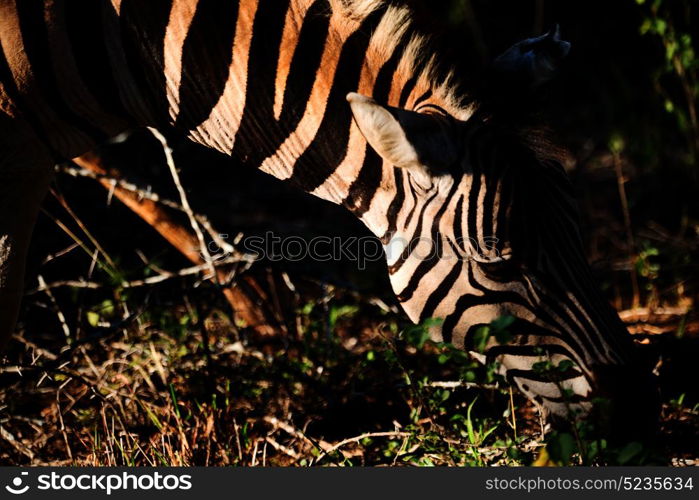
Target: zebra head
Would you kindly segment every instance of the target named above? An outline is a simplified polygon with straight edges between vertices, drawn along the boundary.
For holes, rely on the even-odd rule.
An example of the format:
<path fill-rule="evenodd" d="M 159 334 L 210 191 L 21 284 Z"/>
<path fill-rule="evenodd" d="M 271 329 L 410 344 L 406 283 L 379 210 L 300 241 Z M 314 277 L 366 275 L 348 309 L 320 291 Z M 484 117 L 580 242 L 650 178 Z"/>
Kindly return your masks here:
<path fill-rule="evenodd" d="M 467 120 L 456 119 L 435 105 L 409 110 L 380 105 L 372 99 L 352 93 L 348 97 L 356 123 L 370 146 L 395 173 L 393 200 L 385 216 L 387 231 L 382 238 L 394 291 L 407 314 L 417 323 L 431 317 L 442 319 L 441 325 L 433 328 L 432 337 L 470 351 L 480 360 L 496 362 L 505 376 L 552 415 L 567 418 L 589 414 L 595 397 L 603 396 L 619 409 L 652 416 L 652 399 L 641 388 L 648 377 L 636 364 L 632 342 L 619 318 L 597 289 L 585 257 L 578 227 L 577 209 L 569 181 L 560 163 L 540 145 L 492 117 L 476 113 Z M 490 337 L 479 349 L 475 341 L 494 322 L 507 325 L 507 339 Z"/>

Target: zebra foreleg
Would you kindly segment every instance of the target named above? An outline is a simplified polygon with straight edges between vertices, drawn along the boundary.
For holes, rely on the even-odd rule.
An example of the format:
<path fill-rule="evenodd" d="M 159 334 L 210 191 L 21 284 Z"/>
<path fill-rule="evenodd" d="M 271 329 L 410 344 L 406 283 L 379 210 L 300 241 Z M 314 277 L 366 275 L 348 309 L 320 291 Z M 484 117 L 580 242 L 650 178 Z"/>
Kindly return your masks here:
<path fill-rule="evenodd" d="M 0 349 L 5 346 L 11 335 L 16 322 L 24 286 L 25 261 L 32 232 L 41 202 L 47 190 L 51 175 L 53 162 L 45 147 L 39 142 L 29 128 L 6 116 L 0 115 Z"/>

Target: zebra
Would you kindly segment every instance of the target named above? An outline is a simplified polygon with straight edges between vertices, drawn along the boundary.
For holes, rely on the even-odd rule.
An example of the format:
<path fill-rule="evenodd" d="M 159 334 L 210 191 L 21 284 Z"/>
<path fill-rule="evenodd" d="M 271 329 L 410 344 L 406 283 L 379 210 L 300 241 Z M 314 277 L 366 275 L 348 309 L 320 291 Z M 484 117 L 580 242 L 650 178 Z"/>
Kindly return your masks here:
<path fill-rule="evenodd" d="M 555 418 L 581 418 L 591 413 L 595 398 L 606 397 L 612 400 L 615 429 L 627 429 L 632 422 L 651 426 L 657 407 L 649 373 L 639 365 L 630 336 L 595 284 L 581 244 L 574 193 L 556 152 L 540 135 L 518 128 L 506 115 L 468 91 L 451 64 L 433 51 L 429 36 L 417 29 L 409 6 L 383 0 L 93 0 L 0 0 L 0 333 L 6 340 L 16 320 L 30 235 L 55 162 L 83 154 L 103 141 L 133 127 L 150 126 L 175 131 L 325 200 L 347 207 L 383 243 L 392 287 L 407 316 L 415 322 L 438 317 L 443 321 L 429 330 L 434 341 L 450 343 L 500 367 L 502 375 Z M 494 62 L 495 74 L 532 88 L 548 78 L 570 47 L 554 32 L 518 43 Z M 483 350 L 475 347 L 476 333 L 501 318 L 508 318 L 509 340 L 487 339 Z"/>

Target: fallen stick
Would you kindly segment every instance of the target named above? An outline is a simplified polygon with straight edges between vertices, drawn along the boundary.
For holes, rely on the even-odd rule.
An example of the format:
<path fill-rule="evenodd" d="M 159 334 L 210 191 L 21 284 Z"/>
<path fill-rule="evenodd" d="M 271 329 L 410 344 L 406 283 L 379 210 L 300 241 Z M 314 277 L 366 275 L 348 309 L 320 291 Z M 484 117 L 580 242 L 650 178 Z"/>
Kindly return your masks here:
<path fill-rule="evenodd" d="M 208 266 L 206 261 L 199 250 L 200 241 L 193 231 L 179 223 L 162 207 L 156 202 L 150 199 L 145 199 L 119 185 L 111 179 L 122 179 L 121 171 L 111 166 L 107 169 L 103 164 L 100 156 L 91 152 L 73 160 L 75 164 L 98 175 L 96 179 L 101 185 L 146 222 L 186 258 L 196 266 Z M 263 335 L 272 335 L 286 329 L 277 319 L 271 309 L 268 295 L 252 276 L 246 275 L 237 278 L 237 283 L 227 284 L 228 276 L 224 270 L 215 268 L 215 279 L 222 284 L 222 292 L 233 309 L 235 317 L 257 333 Z"/>

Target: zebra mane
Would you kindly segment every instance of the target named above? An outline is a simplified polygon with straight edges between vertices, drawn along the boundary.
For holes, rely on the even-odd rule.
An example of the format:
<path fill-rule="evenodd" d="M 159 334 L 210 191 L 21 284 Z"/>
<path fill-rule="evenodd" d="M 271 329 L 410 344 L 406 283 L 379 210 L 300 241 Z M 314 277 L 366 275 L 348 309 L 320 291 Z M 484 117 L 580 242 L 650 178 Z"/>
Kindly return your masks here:
<path fill-rule="evenodd" d="M 472 117 L 482 103 L 479 99 L 475 98 L 455 76 L 454 65 L 440 57 L 438 52 L 434 49 L 433 37 L 418 30 L 415 25 L 413 11 L 404 1 L 380 0 L 328 0 L 333 15 L 338 15 L 344 20 L 360 22 L 377 11 L 384 11 L 382 19 L 372 35 L 372 41 L 367 56 L 368 62 L 386 60 L 400 43 L 404 43 L 403 55 L 399 64 L 399 74 L 404 85 L 409 79 L 416 78 L 418 93 L 421 94 L 429 90 L 447 112 L 456 118 L 465 121 Z M 551 130 L 540 124 L 520 123 L 516 119 L 512 138 L 532 152 L 541 165 L 558 165 L 569 170 L 574 162 L 572 156 L 566 149 L 560 146 Z M 523 113 L 525 119 L 529 114 Z"/>
<path fill-rule="evenodd" d="M 454 69 L 434 52 L 432 37 L 418 30 L 413 20 L 413 11 L 409 6 L 385 0 L 328 0 L 333 16 L 338 15 L 345 21 L 360 22 L 377 11 L 384 11 L 381 21 L 372 34 L 372 42 L 367 53 L 367 62 L 371 66 L 373 61 L 385 61 L 399 45 L 403 43 L 403 53 L 398 66 L 398 73 L 404 85 L 410 79 L 416 79 L 416 89 L 421 93 L 431 91 L 433 95 L 448 112 L 458 119 L 467 120 L 473 113 L 473 105 L 462 93 L 461 85 L 456 79 Z M 381 63 L 374 63 L 374 71 L 378 72 Z"/>
<path fill-rule="evenodd" d="M 540 164 L 545 165 L 557 164 L 566 171 L 572 169 L 575 163 L 575 158 L 568 149 L 560 145 L 554 132 L 546 126 L 537 126 L 525 127 L 520 128 L 517 132 L 517 138 L 521 144 L 531 151 Z"/>

